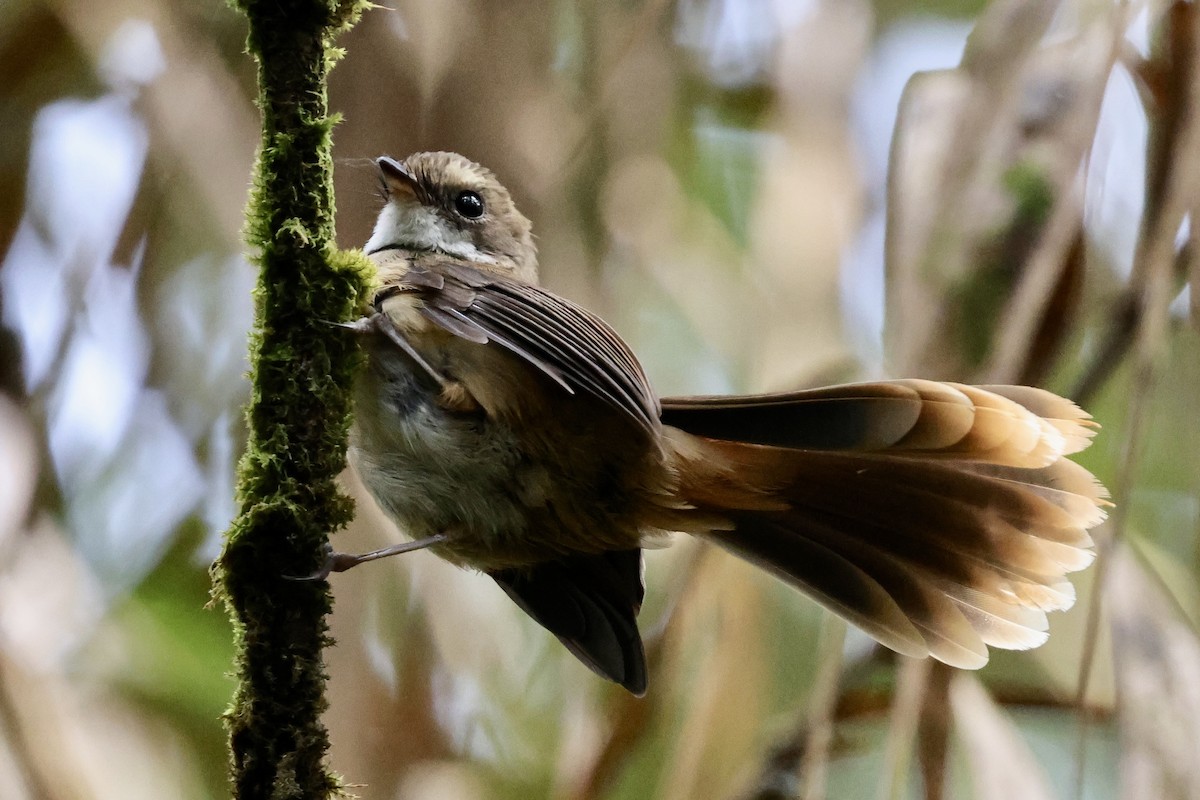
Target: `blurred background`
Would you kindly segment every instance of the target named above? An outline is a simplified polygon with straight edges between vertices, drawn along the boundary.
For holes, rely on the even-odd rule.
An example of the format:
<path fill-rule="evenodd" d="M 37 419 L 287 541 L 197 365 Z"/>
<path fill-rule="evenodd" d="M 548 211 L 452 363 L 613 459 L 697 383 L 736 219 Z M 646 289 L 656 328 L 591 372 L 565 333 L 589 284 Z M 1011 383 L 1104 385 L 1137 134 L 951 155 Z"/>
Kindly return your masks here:
<path fill-rule="evenodd" d="M 1101 564 L 1077 576 L 1077 607 L 1052 617 L 1050 643 L 1031 653 L 998 653 L 977 676 L 892 657 L 791 590 L 718 552 L 686 542 L 648 555 L 649 594 L 640 618 L 652 664 L 650 695 L 635 701 L 591 675 L 487 581 L 417 553 L 336 577 L 330 673 L 331 762 L 362 798 L 973 798 L 1200 798 L 1200 427 L 1196 423 L 1200 339 L 1187 285 L 1200 282 L 1192 218 L 1200 209 L 1200 21 L 1194 3 L 1144 0 L 676 0 L 399 0 L 363 15 L 331 80 L 340 245 L 360 246 L 379 207 L 372 158 L 424 149 L 454 149 L 493 168 L 535 223 L 546 285 L 604 315 L 636 349 L 661 394 L 757 391 L 893 375 L 1041 384 L 1084 402 L 1104 427 L 1081 461 L 1112 487 L 1118 507 L 1098 536 Z M 215 798 L 227 796 L 222 712 L 230 696 L 231 633 L 223 608 L 209 606 L 209 567 L 233 511 L 234 465 L 244 443 L 245 357 L 254 276 L 238 234 L 258 135 L 253 63 L 244 55 L 245 21 L 223 4 L 136 0 L 8 0 L 0 5 L 0 742 L 0 798 Z M 360 513 L 338 549 L 369 549 L 398 537 L 347 473 Z"/>

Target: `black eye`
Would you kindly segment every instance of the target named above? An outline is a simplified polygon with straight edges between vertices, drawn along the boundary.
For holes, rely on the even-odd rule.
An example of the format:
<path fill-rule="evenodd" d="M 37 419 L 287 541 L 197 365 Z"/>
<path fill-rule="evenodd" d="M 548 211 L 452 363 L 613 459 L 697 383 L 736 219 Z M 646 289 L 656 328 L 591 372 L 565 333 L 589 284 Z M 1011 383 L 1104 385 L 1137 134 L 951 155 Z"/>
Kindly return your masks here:
<path fill-rule="evenodd" d="M 484 214 L 484 206 L 482 198 L 475 191 L 465 190 L 458 193 L 454 199 L 454 206 L 456 211 L 462 216 L 469 219 L 478 219 Z"/>

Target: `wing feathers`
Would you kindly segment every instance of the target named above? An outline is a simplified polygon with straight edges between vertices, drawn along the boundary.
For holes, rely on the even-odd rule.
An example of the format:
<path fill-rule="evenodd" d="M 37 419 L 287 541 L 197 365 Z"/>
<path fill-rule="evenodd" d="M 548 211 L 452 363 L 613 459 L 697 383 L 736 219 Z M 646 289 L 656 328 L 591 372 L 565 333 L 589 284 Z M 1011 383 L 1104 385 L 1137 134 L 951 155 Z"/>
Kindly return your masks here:
<path fill-rule="evenodd" d="M 618 683 L 637 695 L 645 693 L 648 678 L 643 646 L 636 623 L 644 592 L 641 574 L 641 550 L 635 549 L 590 555 L 581 555 L 536 565 L 526 569 L 499 570 L 490 574 L 515 603 L 536 621 L 550 631 L 584 664 L 601 676 Z"/>
<path fill-rule="evenodd" d="M 660 429 L 658 400 L 635 357 L 615 332 L 595 315 L 544 290 L 447 259 L 410 267 L 399 290 L 415 293 L 422 302 L 421 313 L 433 324 L 460 338 L 479 344 L 493 342 L 513 353 L 572 394 L 581 393 L 597 398 L 652 435 Z"/>

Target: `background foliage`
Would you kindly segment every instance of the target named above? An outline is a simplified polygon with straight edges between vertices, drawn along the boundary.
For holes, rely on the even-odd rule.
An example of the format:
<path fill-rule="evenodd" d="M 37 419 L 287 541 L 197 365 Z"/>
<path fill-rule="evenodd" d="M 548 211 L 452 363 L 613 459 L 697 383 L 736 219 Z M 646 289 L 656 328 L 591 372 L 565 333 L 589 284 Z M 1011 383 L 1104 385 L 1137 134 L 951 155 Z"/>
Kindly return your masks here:
<path fill-rule="evenodd" d="M 1194 747 L 1200 736 L 1200 433 L 1193 423 L 1199 344 L 1187 283 L 1196 281 L 1192 216 L 1200 206 L 1195 7 L 1190 2 L 765 0 L 420 2 L 372 10 L 342 42 L 348 55 L 331 76 L 330 105 L 346 117 L 334 135 L 340 243 L 363 243 L 378 207 L 371 158 L 421 149 L 457 149 L 495 169 L 536 224 L 546 284 L 604 314 L 636 348 L 661 393 L 751 391 L 887 375 L 1037 382 L 1084 400 L 1105 428 L 1083 460 L 1115 490 L 1118 511 L 1099 535 L 1102 563 L 1077 579 L 1081 602 L 1053 619 L 1050 643 L 1034 653 L 1000 654 L 976 677 L 895 659 L 826 617 L 810 602 L 726 556 L 683 542 L 648 557 L 649 598 L 641 616 L 653 659 L 650 696 L 637 702 L 592 677 L 486 581 L 418 554 L 335 577 L 330 676 L 331 761 L 364 798 L 1130 797 L 1200 798 Z M 220 4 L 122 0 L 10 0 L 0 8 L 0 180 L 0 476 L 0 795 L 6 798 L 219 797 L 227 795 L 220 714 L 229 700 L 230 631 L 223 613 L 206 608 L 209 565 L 233 511 L 232 469 L 244 440 L 245 358 L 253 273 L 241 256 L 242 213 L 258 129 L 242 18 Z M 348 475 L 360 512 L 338 548 L 366 550 L 396 537 Z"/>

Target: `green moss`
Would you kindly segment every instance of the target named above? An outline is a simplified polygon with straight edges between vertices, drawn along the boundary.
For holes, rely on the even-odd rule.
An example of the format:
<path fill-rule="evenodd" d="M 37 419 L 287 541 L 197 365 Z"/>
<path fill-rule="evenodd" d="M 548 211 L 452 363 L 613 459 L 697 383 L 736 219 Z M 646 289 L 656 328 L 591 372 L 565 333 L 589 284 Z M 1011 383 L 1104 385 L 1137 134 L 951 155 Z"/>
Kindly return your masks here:
<path fill-rule="evenodd" d="M 330 643 L 325 618 L 332 606 L 326 583 L 292 581 L 285 576 L 312 573 L 322 561 L 329 533 L 347 524 L 353 505 L 334 483 L 344 464 L 352 377 L 360 359 L 351 337 L 329 323 L 354 317 L 369 286 L 370 264 L 361 254 L 339 253 L 334 246 L 331 134 L 336 118 L 327 113 L 326 76 L 339 52 L 330 46 L 335 35 L 350 26 L 367 3 L 306 0 L 246 0 L 237 5 L 249 18 L 248 48 L 258 61 L 263 134 L 247 214 L 246 239 L 258 253 L 257 326 L 251 341 L 252 396 L 248 409 L 249 443 L 239 469 L 239 511 L 216 567 L 220 593 L 230 610 L 235 629 L 237 691 L 226 717 L 230 737 L 232 785 L 235 799 L 326 798 L 338 792 L 338 782 L 324 766 L 328 737 L 319 717 L 325 706 L 322 649 Z"/>

